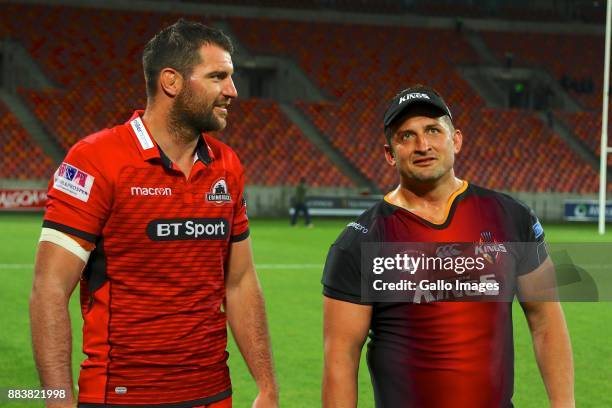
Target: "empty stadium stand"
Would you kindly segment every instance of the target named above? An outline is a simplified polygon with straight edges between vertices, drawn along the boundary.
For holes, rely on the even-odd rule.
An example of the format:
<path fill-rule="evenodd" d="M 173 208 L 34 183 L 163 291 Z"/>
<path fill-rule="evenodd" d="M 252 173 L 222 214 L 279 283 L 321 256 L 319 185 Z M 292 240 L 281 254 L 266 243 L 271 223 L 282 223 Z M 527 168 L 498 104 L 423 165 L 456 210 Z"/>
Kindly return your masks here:
<path fill-rule="evenodd" d="M 497 110 L 485 108 L 483 101 L 457 73 L 454 66 L 475 60 L 474 53 L 464 40 L 451 30 L 361 26 L 234 19 L 231 26 L 246 46 L 259 53 L 288 55 L 296 59 L 312 78 L 333 96 L 332 100 L 321 103 L 298 103 L 310 119 L 352 163 L 358 167 L 384 191 L 396 184 L 395 174 L 384 161 L 382 145 L 384 141 L 381 123 L 386 101 L 405 86 L 419 81 L 431 84 L 444 94 L 456 118 L 456 125 L 465 131 L 465 147 L 459 159 L 459 174 L 470 180 L 493 188 L 511 190 L 581 192 L 596 191 L 597 173 L 584 163 L 532 113 L 527 111 Z M 558 177 L 558 172 L 576 164 L 569 177 Z"/>
<path fill-rule="evenodd" d="M 528 191 L 545 192 L 549 191 L 587 193 L 597 191 L 598 176 L 595 170 L 586 163 L 541 121 L 530 112 L 522 110 L 503 110 L 486 108 L 481 110 L 479 117 L 471 116 L 471 123 L 465 124 L 464 141 L 464 149 L 459 158 L 459 171 L 470 179 L 492 188 L 516 191 Z"/>
<path fill-rule="evenodd" d="M 127 120 L 135 109 L 145 107 L 145 98 L 140 59 L 143 45 L 159 28 L 178 20 L 178 15 L 144 13 L 127 13 L 119 11 L 81 9 L 62 7 L 7 5 L 6 10 L 0 17 L 0 35 L 19 39 L 42 65 L 48 76 L 58 85 L 58 89 L 46 90 L 20 90 L 20 94 L 51 134 L 55 135 L 62 146 L 67 149 L 84 136 L 100 129 L 110 127 Z M 305 175 L 313 186 L 324 185 L 351 186 L 351 181 L 343 175 L 283 115 L 275 102 L 250 100 L 236 103 L 232 115 L 236 123 L 218 136 L 228 140 L 242 158 L 250 183 L 263 185 L 296 184 Z"/>
<path fill-rule="evenodd" d="M 556 1 L 552 3 L 523 1 L 505 2 L 462 0 L 411 0 L 407 1 L 389 0 L 293 0 L 289 2 L 281 0 L 226 0 L 225 4 L 237 6 L 266 7 L 289 9 L 299 9 L 313 11 L 334 11 L 375 14 L 405 14 L 457 18 L 496 18 L 506 20 L 548 22 L 574 21 L 591 22 L 600 22 L 605 21 L 605 3 L 594 1 Z M 189 2 L 210 3 L 210 0 L 191 0 Z"/>
<path fill-rule="evenodd" d="M 0 172 L 0 178 L 8 178 L 22 180 L 28 180 L 37 179 L 44 180 L 49 179 L 53 171 L 53 164 L 51 159 L 34 143 L 15 117 L 7 108 L 4 104 L 0 102 L 0 155 L 1 159 Z"/>
<path fill-rule="evenodd" d="M 282 184 L 296 185 L 302 177 L 306 178 L 310 186 L 351 186 L 352 182 L 337 169 L 302 133 L 297 127 L 286 118 L 274 101 L 251 99 L 249 100 L 238 100 L 230 106 L 230 114 L 227 128 L 217 136 L 236 150 L 249 170 L 245 174 L 247 184 L 277 185 Z"/>
<path fill-rule="evenodd" d="M 604 35 L 589 35 L 527 32 L 523 33 L 484 31 L 480 33 L 489 48 L 502 60 L 508 51 L 514 55 L 513 66 L 526 66 L 545 69 L 556 79 L 562 83 L 565 89 L 587 110 L 600 110 L 603 83 L 604 43 Z M 592 89 L 584 85 L 592 83 Z"/>
<path fill-rule="evenodd" d="M 384 192 L 398 182 L 383 158 L 381 121 L 386 102 L 405 86 L 419 82 L 428 84 L 441 91 L 453 111 L 456 125 L 464 131 L 465 145 L 459 159 L 459 176 L 492 188 L 520 191 L 594 192 L 597 187 L 597 174 L 530 111 L 487 109 L 482 99 L 459 75 L 457 66 L 477 62 L 477 55 L 465 39 L 453 29 L 434 29 L 236 18 L 228 18 L 229 23 L 238 40 L 253 54 L 281 55 L 292 58 L 329 97 L 326 101 L 312 102 L 300 101 L 296 104 L 338 151 Z M 140 65 L 142 46 L 159 28 L 175 21 L 180 15 L 145 12 L 130 12 L 77 8 L 6 4 L 0 18 L 0 37 L 9 37 L 21 41 L 57 87 L 49 90 L 19 90 L 20 94 L 47 129 L 65 149 L 87 134 L 126 120 L 134 109 L 144 107 L 144 85 Z M 277 102 L 250 98 L 233 104 L 228 128 L 218 136 L 234 147 L 242 158 L 251 184 L 271 185 L 294 184 L 304 175 L 312 185 L 348 186 L 352 184 L 280 111 Z M 498 55 L 516 49 L 517 62 L 542 67 L 560 79 L 563 74 L 577 79 L 592 74 L 601 48 L 599 37 L 580 35 L 492 33 L 482 33 L 489 47 Z M 570 91 L 587 108 L 595 106 L 601 82 L 593 75 L 595 94 Z M 196 17 L 201 21 L 210 22 L 209 18 Z"/>
<path fill-rule="evenodd" d="M 555 114 L 556 118 L 566 124 L 573 132 L 589 149 L 593 151 L 595 155 L 599 157 L 601 144 L 601 114 L 589 111 L 575 112 L 568 112 L 556 111 Z M 608 165 L 612 167 L 612 157 L 608 155 Z M 609 139 L 609 145 L 611 144 L 612 140 Z M 610 131 L 607 132 L 610 136 Z"/>
<path fill-rule="evenodd" d="M 9 4 L 4 6 L 6 12 L 0 13 L 0 35 L 18 39 L 24 44 L 49 78 L 57 85 L 57 89 L 31 91 L 21 90 L 20 94 L 25 98 L 32 110 L 63 147 L 67 149 L 77 140 L 94 131 L 111 126 L 128 119 L 134 109 L 144 106 L 144 89 L 140 61 L 143 44 L 162 26 L 174 22 L 179 16 L 165 14 L 139 13 L 135 14 L 116 11 Z"/>

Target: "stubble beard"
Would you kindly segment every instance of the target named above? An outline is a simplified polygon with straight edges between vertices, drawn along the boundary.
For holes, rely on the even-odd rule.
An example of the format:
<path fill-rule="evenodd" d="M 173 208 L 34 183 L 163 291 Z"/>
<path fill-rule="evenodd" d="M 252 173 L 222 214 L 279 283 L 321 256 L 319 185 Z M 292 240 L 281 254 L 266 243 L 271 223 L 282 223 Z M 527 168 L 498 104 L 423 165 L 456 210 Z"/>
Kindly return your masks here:
<path fill-rule="evenodd" d="M 213 111 L 215 102 L 214 101 L 206 106 L 194 96 L 191 88 L 187 87 L 177 96 L 169 114 L 169 127 L 175 135 L 181 138 L 186 137 L 190 139 L 194 137 L 198 137 L 203 133 L 221 130 L 225 127 L 225 120 L 221 120 L 215 116 Z"/>
<path fill-rule="evenodd" d="M 398 162 L 398 168 L 401 178 L 407 181 L 415 182 L 419 184 L 434 184 L 442 179 L 449 174 L 453 168 L 454 160 L 450 160 L 450 163 L 440 163 L 440 166 L 432 171 L 427 168 L 425 172 L 411 169 L 403 169 Z"/>

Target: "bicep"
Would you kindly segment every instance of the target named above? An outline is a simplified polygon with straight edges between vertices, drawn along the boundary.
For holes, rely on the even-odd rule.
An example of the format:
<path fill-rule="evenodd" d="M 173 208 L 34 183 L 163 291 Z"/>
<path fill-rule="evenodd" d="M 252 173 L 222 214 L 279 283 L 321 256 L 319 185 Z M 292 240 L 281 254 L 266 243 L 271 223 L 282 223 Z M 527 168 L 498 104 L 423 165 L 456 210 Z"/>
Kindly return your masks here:
<path fill-rule="evenodd" d="M 254 265 L 253 256 L 250 237 L 246 239 L 232 243 L 229 248 L 229 253 L 226 266 L 225 279 L 226 287 L 229 288 L 236 286 L 241 282 L 244 277 L 248 275 L 250 271 L 254 272 Z"/>
<path fill-rule="evenodd" d="M 529 326 L 532 331 L 542 327 L 548 323 L 559 318 L 562 319 L 563 313 L 558 298 L 555 268 L 553 262 L 548 258 L 533 271 L 518 278 L 518 287 L 520 304 L 524 312 Z"/>
<path fill-rule="evenodd" d="M 59 245 L 46 241 L 40 241 L 37 252 L 34 271 L 33 294 L 40 293 L 41 291 L 54 293 L 69 298 L 80 278 L 85 262 L 76 255 Z"/>
<path fill-rule="evenodd" d="M 326 347 L 330 345 L 341 345 L 350 348 L 362 348 L 369 330 L 372 312 L 372 306 L 368 305 L 363 305 L 334 299 L 326 296 L 324 299 L 324 336 Z"/>
<path fill-rule="evenodd" d="M 518 290 L 518 299 L 523 303 L 550 301 L 555 301 L 558 299 L 556 277 L 554 264 L 548 256 L 537 268 L 530 272 L 519 276 L 517 280 Z"/>

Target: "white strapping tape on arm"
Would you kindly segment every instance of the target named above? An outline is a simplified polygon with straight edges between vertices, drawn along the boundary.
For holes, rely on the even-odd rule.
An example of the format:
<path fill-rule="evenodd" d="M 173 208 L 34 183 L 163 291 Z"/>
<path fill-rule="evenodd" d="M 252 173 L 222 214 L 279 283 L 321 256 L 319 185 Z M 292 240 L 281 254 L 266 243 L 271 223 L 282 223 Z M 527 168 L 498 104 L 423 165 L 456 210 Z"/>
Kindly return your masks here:
<path fill-rule="evenodd" d="M 70 252 L 74 254 L 87 263 L 90 255 L 90 251 L 85 250 L 78 242 L 69 236 L 64 233 L 54 229 L 50 228 L 42 228 L 41 236 L 40 237 L 39 242 L 44 241 L 51 242 L 62 247 Z"/>

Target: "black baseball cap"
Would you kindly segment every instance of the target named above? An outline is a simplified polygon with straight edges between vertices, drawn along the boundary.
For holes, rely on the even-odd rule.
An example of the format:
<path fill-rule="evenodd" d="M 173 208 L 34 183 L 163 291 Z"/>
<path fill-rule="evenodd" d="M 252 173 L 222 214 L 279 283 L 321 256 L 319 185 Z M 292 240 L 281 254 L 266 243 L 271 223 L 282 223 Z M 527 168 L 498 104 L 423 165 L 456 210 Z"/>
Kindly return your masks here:
<path fill-rule="evenodd" d="M 417 86 L 405 89 L 404 89 L 393 98 L 390 103 L 384 114 L 384 129 L 386 130 L 393 122 L 396 119 L 410 107 L 414 107 L 416 105 L 428 105 L 437 108 L 443 115 L 447 115 L 452 119 L 451 113 L 448 107 L 442 98 L 431 88 L 423 86 Z"/>

